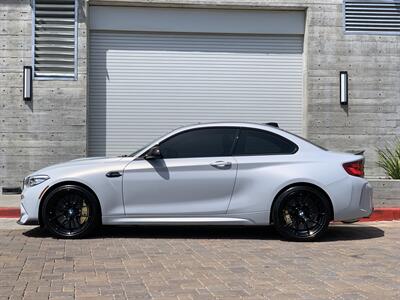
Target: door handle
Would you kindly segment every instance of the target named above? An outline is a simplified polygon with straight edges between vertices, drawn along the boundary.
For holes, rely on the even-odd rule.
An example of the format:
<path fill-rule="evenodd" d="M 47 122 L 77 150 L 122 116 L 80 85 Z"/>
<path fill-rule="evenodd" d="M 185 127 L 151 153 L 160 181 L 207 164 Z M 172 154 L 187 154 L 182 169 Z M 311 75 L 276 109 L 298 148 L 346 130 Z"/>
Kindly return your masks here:
<path fill-rule="evenodd" d="M 114 177 L 118 177 L 122 176 L 122 173 L 118 171 L 111 171 L 107 173 L 106 172 L 106 177 L 112 178 Z"/>
<path fill-rule="evenodd" d="M 231 162 L 223 161 L 216 161 L 216 162 L 209 164 L 212 166 L 218 168 L 227 168 L 231 167 L 232 163 Z"/>

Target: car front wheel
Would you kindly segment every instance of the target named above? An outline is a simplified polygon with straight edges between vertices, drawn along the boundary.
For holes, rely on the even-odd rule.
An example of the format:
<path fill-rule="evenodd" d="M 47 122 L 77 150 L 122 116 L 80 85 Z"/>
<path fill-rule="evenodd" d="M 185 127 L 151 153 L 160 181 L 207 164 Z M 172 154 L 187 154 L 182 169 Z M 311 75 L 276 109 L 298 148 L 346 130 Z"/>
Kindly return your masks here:
<path fill-rule="evenodd" d="M 43 221 L 44 227 L 57 237 L 64 238 L 81 238 L 91 233 L 99 223 L 100 211 L 97 200 L 93 194 L 84 188 L 76 185 L 64 185 L 66 186 L 61 186 L 52 191 L 44 200 L 42 211 Z"/>
<path fill-rule="evenodd" d="M 273 207 L 273 223 L 278 232 L 286 239 L 297 241 L 313 241 L 321 237 L 327 230 L 331 217 L 330 201 L 325 194 L 314 188 L 307 186 L 295 186 L 289 188 L 279 195 Z"/>

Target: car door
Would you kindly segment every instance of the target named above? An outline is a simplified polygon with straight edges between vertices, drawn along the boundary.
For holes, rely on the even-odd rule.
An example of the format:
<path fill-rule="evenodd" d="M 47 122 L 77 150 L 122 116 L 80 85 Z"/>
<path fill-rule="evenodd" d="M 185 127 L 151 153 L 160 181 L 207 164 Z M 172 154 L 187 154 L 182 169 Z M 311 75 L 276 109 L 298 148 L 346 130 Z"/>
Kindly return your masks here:
<path fill-rule="evenodd" d="M 188 130 L 167 138 L 159 144 L 161 159 L 145 159 L 141 157 L 134 160 L 125 168 L 123 176 L 123 188 L 125 211 L 127 215 L 149 215 L 156 216 L 169 215 L 173 216 L 186 215 L 207 215 L 226 214 L 236 178 L 237 166 L 236 160 L 231 156 L 238 133 L 238 129 L 233 127 L 208 127 Z"/>
<path fill-rule="evenodd" d="M 238 164 L 238 174 L 236 179 L 235 188 L 228 211 L 229 214 L 248 213 L 268 211 L 275 194 L 284 183 L 288 181 L 288 178 L 296 176 L 296 174 L 292 174 L 294 167 L 298 162 L 296 155 L 298 148 L 296 144 L 277 134 L 264 130 L 249 128 L 242 128 L 233 154 Z"/>

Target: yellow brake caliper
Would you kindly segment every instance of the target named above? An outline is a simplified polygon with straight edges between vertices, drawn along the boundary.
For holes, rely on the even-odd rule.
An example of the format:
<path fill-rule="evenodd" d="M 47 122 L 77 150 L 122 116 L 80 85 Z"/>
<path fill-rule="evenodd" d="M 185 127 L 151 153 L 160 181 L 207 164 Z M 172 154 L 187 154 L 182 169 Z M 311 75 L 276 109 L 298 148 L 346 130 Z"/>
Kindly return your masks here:
<path fill-rule="evenodd" d="M 292 222 L 291 216 L 290 215 L 288 211 L 289 210 L 284 210 L 284 217 L 286 224 L 291 224 Z"/>
<path fill-rule="evenodd" d="M 83 204 L 81 208 L 81 212 L 80 223 L 81 224 L 85 223 L 88 219 L 89 213 L 89 209 L 85 201 L 83 201 Z"/>

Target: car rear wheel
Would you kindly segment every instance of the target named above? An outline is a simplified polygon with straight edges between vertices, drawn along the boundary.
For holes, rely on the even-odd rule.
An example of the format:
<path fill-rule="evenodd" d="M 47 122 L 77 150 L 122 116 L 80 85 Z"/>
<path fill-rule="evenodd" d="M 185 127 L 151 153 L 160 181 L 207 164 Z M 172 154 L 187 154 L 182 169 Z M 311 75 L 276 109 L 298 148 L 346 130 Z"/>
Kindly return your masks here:
<path fill-rule="evenodd" d="M 44 227 L 57 237 L 64 238 L 81 238 L 91 233 L 99 223 L 100 215 L 100 210 L 97 200 L 93 194 L 84 188 L 76 185 L 65 185 L 57 188 L 48 195 L 44 200 L 42 211 L 43 221 Z"/>
<path fill-rule="evenodd" d="M 273 212 L 273 223 L 278 232 L 286 239 L 297 241 L 313 241 L 321 237 L 327 230 L 331 217 L 330 201 L 325 194 L 309 186 L 295 186 L 286 190 L 278 196 L 274 205 Z"/>

